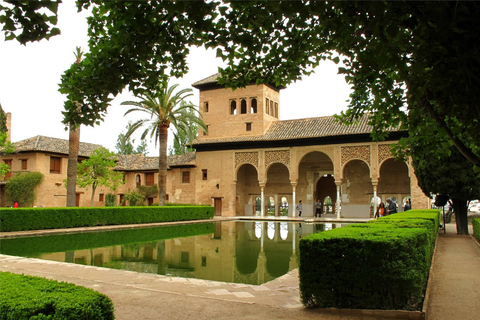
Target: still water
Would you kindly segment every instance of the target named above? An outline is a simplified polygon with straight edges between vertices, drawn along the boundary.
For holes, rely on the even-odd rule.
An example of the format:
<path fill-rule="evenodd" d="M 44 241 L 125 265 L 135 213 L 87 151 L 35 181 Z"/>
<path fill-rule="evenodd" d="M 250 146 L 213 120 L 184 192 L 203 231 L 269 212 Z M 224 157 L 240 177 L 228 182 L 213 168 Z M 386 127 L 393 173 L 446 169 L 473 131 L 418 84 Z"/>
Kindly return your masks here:
<path fill-rule="evenodd" d="M 222 221 L 150 228 L 57 235 L 30 237 L 1 240 L 0 253 L 10 255 L 36 258 L 55 261 L 79 264 L 172 276 L 258 285 L 270 281 L 287 273 L 297 267 L 298 240 L 304 236 L 338 227 L 340 224 L 251 221 Z"/>

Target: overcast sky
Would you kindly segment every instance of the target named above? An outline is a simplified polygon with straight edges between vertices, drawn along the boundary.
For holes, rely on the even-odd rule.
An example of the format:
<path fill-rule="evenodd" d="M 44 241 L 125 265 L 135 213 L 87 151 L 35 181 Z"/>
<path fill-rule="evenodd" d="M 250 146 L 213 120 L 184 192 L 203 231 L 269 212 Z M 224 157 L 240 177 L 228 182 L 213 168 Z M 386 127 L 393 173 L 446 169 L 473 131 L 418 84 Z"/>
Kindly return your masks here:
<path fill-rule="evenodd" d="M 5 35 L 0 33 L 0 97 L 0 102 L 4 111 L 12 113 L 12 141 L 15 142 L 39 135 L 64 139 L 68 139 L 68 134 L 64 129 L 62 112 L 65 96 L 58 92 L 58 84 L 63 73 L 74 61 L 75 48 L 79 46 L 88 51 L 86 13 L 77 13 L 74 1 L 67 1 L 59 5 L 59 15 L 58 26 L 61 30 L 62 34 L 40 42 L 30 43 L 24 46 L 15 41 L 3 41 Z M 345 110 L 350 90 L 343 77 L 337 74 L 339 67 L 330 62 L 324 62 L 313 75 L 290 85 L 280 93 L 280 110 L 281 120 L 294 119 L 332 115 Z M 136 99 L 127 92 L 125 92 L 113 101 L 103 122 L 99 126 L 91 127 L 81 126 L 81 141 L 100 144 L 114 152 L 118 134 L 125 130 L 128 121 L 143 118 L 145 115 L 132 113 L 125 117 L 123 113 L 132 107 L 119 105 L 122 101 Z M 171 79 L 170 84 L 178 83 L 181 88 L 192 88 L 194 94 L 191 101 L 198 105 L 198 90 L 191 87 L 192 83 L 216 73 L 218 68 L 223 62 L 215 57 L 214 51 L 201 48 L 193 48 L 188 60 L 189 72 L 183 79 Z M 158 152 L 152 141 L 149 145 L 149 155 L 157 156 Z M 138 140 L 142 129 L 134 137 Z"/>

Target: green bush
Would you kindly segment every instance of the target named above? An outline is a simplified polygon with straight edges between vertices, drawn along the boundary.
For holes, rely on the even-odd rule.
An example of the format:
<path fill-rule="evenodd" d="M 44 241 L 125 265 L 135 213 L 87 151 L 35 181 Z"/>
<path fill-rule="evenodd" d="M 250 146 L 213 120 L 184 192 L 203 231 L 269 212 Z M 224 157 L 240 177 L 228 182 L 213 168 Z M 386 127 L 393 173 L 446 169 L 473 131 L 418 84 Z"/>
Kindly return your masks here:
<path fill-rule="evenodd" d="M 79 207 L 57 208 L 4 208 L 0 209 L 0 232 L 51 229 L 81 227 L 113 225 L 134 224 L 180 221 L 197 220 L 213 218 L 214 214 L 214 208 L 210 206 L 191 206 L 157 207 L 148 206 L 146 207 Z"/>
<path fill-rule="evenodd" d="M 108 207 L 112 207 L 116 206 L 116 195 L 111 193 L 105 195 L 105 206 Z"/>
<path fill-rule="evenodd" d="M 420 310 L 433 253 L 434 243 L 438 228 L 439 210 L 416 211 L 412 210 L 411 214 L 397 214 L 365 224 L 355 224 L 302 238 L 299 245 L 299 269 L 301 298 L 304 305 L 310 306 L 363 309 L 389 309 Z"/>
<path fill-rule="evenodd" d="M 480 218 L 474 217 L 472 220 L 474 235 L 476 238 L 477 239 L 480 241 Z"/>
<path fill-rule="evenodd" d="M 41 172 L 20 172 L 7 181 L 5 189 L 5 193 L 8 203 L 12 203 L 16 201 L 23 207 L 32 205 L 36 197 L 35 188 L 43 182 L 44 176 Z"/>
<path fill-rule="evenodd" d="M 92 319 L 107 320 L 114 319 L 114 309 L 112 301 L 106 296 L 90 289 L 72 284 L 36 277 L 14 274 L 6 272 L 0 272 L 0 280 L 1 284 L 0 289 L 0 320 L 6 320 L 13 319 L 17 320 L 30 319 L 57 319 L 88 320 Z"/>

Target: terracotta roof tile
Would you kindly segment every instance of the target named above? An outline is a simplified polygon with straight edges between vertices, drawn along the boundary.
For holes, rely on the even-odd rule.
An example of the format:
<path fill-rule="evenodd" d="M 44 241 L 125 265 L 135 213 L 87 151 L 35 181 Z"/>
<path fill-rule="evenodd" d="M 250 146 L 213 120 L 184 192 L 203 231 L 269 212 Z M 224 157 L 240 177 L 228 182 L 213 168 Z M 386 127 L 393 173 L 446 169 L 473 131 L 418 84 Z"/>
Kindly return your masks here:
<path fill-rule="evenodd" d="M 271 125 L 264 135 L 254 136 L 244 136 L 232 138 L 216 139 L 210 139 L 206 138 L 199 140 L 195 140 L 192 144 L 193 146 L 197 145 L 221 143 L 236 142 L 264 141 L 294 140 L 299 139 L 318 138 L 362 134 L 370 134 L 373 128 L 368 122 L 368 116 L 366 115 L 359 119 L 358 123 L 353 125 L 348 126 L 337 121 L 334 116 L 290 120 L 278 121 Z M 389 131 L 399 131 L 393 128 Z"/>
<path fill-rule="evenodd" d="M 124 171 L 151 170 L 158 170 L 158 157 L 148 157 L 142 154 L 136 154 L 132 155 L 118 155 L 119 160 L 116 169 Z M 183 155 L 175 155 L 167 157 L 167 166 L 171 168 L 171 167 L 182 166 L 194 166 L 195 164 L 196 155 L 195 152 L 190 152 Z"/>
<path fill-rule="evenodd" d="M 69 141 L 64 139 L 54 138 L 42 136 L 39 135 L 34 137 L 19 141 L 14 143 L 15 144 L 16 152 L 29 152 L 33 151 L 48 152 L 68 155 L 69 151 Z M 79 151 L 79 156 L 89 156 L 93 150 L 102 147 L 102 145 L 87 143 L 80 142 Z"/>

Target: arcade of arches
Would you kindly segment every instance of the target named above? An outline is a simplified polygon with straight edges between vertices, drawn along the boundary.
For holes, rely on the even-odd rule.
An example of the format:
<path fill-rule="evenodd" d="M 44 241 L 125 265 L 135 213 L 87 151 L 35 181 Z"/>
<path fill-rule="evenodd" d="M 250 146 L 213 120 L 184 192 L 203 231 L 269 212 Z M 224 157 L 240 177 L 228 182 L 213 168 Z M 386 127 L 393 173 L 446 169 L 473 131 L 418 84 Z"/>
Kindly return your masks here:
<path fill-rule="evenodd" d="M 392 198 L 397 204 L 399 211 L 403 211 L 403 201 L 410 197 L 415 208 L 428 208 L 428 202 L 419 189 L 413 169 L 409 163 L 394 160 L 390 153 L 390 145 L 372 142 L 367 144 L 355 145 L 292 147 L 287 149 L 246 151 L 235 152 L 235 195 L 235 215 L 270 215 L 295 217 L 298 213 L 294 208 L 301 199 L 303 206 L 302 217 L 313 217 L 315 213 L 315 202 L 318 198 L 322 204 L 322 212 L 340 217 L 370 217 L 380 202 L 385 202 L 387 198 Z"/>

